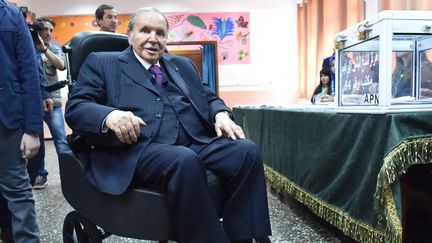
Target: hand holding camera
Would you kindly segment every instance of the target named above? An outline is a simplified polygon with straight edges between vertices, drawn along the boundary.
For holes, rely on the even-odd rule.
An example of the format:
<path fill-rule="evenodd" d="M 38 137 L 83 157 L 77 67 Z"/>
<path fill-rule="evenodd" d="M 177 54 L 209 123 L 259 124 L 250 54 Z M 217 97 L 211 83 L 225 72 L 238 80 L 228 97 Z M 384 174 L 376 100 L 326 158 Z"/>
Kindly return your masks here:
<path fill-rule="evenodd" d="M 36 21 L 33 21 L 33 23 L 29 23 L 28 26 L 31 33 L 32 38 L 35 46 L 39 51 L 44 52 L 45 48 L 46 50 L 43 40 L 38 33 L 40 31 L 44 30 L 45 28 L 44 23 Z"/>
<path fill-rule="evenodd" d="M 28 23 L 28 27 L 31 33 L 32 38 L 35 45 L 35 46 L 40 43 L 41 40 L 38 34 L 38 31 L 40 31 L 44 29 L 45 28 L 43 23 L 41 22 L 34 21 L 33 23 Z M 25 20 L 27 17 L 28 12 L 28 8 L 24 6 L 20 6 L 19 9 Z M 43 44 L 43 41 L 42 42 Z"/>

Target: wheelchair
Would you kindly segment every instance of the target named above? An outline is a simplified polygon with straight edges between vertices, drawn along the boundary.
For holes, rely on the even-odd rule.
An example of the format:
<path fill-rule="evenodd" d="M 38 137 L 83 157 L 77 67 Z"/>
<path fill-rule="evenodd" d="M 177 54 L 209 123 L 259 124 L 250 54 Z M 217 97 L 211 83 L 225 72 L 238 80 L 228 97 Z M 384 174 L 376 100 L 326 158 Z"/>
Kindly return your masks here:
<path fill-rule="evenodd" d="M 85 166 L 82 162 L 82 156 L 89 156 L 84 152 L 77 153 L 72 152 L 59 154 L 59 163 L 61 186 L 64 197 L 74 210 L 66 215 L 63 225 L 63 243 L 81 242 L 100 243 L 106 238 L 113 235 L 138 239 L 166 242 L 177 238 L 176 233 L 172 226 L 168 205 L 167 196 L 162 192 L 143 187 L 129 188 L 124 194 L 116 196 L 99 192 L 88 180 L 85 173 Z M 68 80 L 69 92 L 72 89 L 80 68 L 89 53 L 103 51 L 121 51 L 130 46 L 126 35 L 117 34 L 106 32 L 80 32 L 73 37 L 68 44 L 64 46 L 63 50 L 66 54 L 66 61 L 68 65 Z M 211 171 L 207 171 L 208 188 L 217 212 L 221 215 L 224 203 L 227 197 L 225 187 L 221 181 Z M 73 151 L 75 145 L 70 144 Z M 71 141 L 69 136 L 67 140 Z"/>

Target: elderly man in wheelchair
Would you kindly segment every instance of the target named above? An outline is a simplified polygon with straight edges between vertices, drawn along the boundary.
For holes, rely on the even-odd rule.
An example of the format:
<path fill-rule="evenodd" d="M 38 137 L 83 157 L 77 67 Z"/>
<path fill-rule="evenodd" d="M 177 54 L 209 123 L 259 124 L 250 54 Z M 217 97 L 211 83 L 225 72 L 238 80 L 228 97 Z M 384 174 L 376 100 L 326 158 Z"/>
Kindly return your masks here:
<path fill-rule="evenodd" d="M 61 161 L 71 159 L 68 154 L 60 157 L 62 185 L 66 198 L 81 215 L 73 214 L 69 218 L 82 217 L 78 224 L 83 228 L 92 221 L 99 226 L 80 230 L 87 231 L 87 239 L 98 238 L 91 232 L 102 228 L 108 232 L 130 237 L 157 240 L 175 240 L 179 242 L 194 243 L 253 242 L 269 242 L 268 237 L 271 233 L 268 210 L 265 180 L 261 155 L 256 145 L 245 138 L 241 127 L 234 123 L 231 111 L 220 98 L 203 85 L 194 64 L 189 59 L 165 53 L 169 25 L 167 19 L 159 10 L 152 8 L 141 8 L 134 13 L 129 22 L 127 39 L 130 46 L 121 52 L 98 52 L 90 53 L 80 68 L 79 74 L 66 106 L 66 121 L 73 131 L 77 140 L 82 139 L 88 147 L 75 150 L 90 182 L 96 189 L 87 201 L 96 200 L 98 204 L 84 205 L 79 202 L 80 188 L 68 188 L 67 178 L 67 167 L 72 165 Z M 96 212 L 103 208 L 123 222 L 106 223 L 113 220 Z M 215 193 L 210 185 L 209 173 L 216 176 L 219 191 Z M 139 222 L 125 223 L 129 215 Z M 130 188 L 145 187 L 141 191 Z M 106 37 L 119 35 L 105 33 Z M 71 224 L 76 227 L 75 220 L 70 220 Z M 64 230 L 68 229 L 66 219 Z"/>

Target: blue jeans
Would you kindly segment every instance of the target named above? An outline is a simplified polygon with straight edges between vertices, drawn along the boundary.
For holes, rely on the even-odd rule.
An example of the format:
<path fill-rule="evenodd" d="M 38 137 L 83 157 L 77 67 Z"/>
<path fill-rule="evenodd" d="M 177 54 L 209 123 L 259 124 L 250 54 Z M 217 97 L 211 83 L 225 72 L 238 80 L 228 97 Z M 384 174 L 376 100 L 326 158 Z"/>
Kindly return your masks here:
<path fill-rule="evenodd" d="M 62 107 L 54 107 L 52 114 L 45 112 L 43 119 L 48 126 L 53 139 L 57 154 L 68 152 L 71 151 L 67 143 L 66 136 Z M 44 158 L 43 157 L 41 166 L 39 169 L 39 175 L 44 176 L 49 175 L 45 168 Z"/>
<path fill-rule="evenodd" d="M 45 123 L 48 125 L 51 134 L 53 139 L 57 154 L 68 152 L 70 151 L 70 149 L 67 143 L 66 136 L 64 121 L 63 116 L 62 107 L 54 107 L 53 114 L 45 113 L 44 118 Z"/>
<path fill-rule="evenodd" d="M 44 121 L 48 126 L 50 130 L 53 139 L 57 154 L 58 154 L 70 151 L 70 149 L 67 143 L 66 136 L 65 128 L 62 109 L 61 107 L 54 107 L 52 114 L 46 113 L 44 115 Z M 28 161 L 28 169 L 30 176 L 32 184 L 34 183 L 34 180 L 38 175 L 43 176 L 47 176 L 48 172 L 46 171 L 44 162 L 45 154 L 43 135 L 41 137 L 41 146 L 37 155 Z"/>

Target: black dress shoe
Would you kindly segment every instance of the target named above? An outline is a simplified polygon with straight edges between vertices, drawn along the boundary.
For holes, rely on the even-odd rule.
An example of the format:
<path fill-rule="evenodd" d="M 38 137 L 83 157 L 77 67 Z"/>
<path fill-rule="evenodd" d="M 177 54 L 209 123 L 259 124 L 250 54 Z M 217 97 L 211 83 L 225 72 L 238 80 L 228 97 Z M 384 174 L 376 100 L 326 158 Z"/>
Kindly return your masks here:
<path fill-rule="evenodd" d="M 270 238 L 266 236 L 266 237 L 257 238 L 254 240 L 258 243 L 271 243 L 270 239 L 268 239 Z"/>
<path fill-rule="evenodd" d="M 241 240 L 235 241 L 231 241 L 231 243 L 252 243 L 252 240 L 250 239 L 246 240 Z"/>

